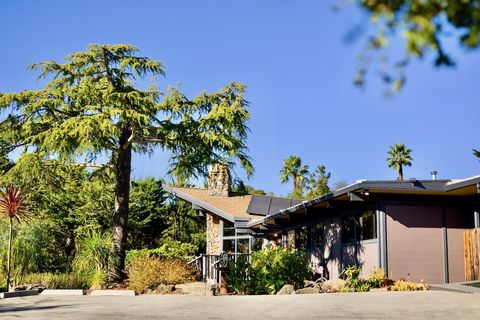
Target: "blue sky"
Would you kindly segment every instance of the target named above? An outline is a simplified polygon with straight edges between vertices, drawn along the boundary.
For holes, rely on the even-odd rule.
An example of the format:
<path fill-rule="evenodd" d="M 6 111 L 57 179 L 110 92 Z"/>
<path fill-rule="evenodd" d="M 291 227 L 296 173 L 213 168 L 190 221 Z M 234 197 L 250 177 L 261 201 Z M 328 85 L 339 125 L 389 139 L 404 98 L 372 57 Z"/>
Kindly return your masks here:
<path fill-rule="evenodd" d="M 408 82 L 404 90 L 395 98 L 385 98 L 379 79 L 371 78 L 365 91 L 351 85 L 363 39 L 351 43 L 345 43 L 346 34 L 357 24 L 367 25 L 368 19 L 355 5 L 348 5 L 338 12 L 331 10 L 335 0 L 285 1 L 278 0 L 206 1 L 183 0 L 173 1 L 49 1 L 2 0 L 0 4 L 0 29 L 2 33 L 2 49 L 0 53 L 0 93 L 38 88 L 34 73 L 24 69 L 29 63 L 45 60 L 60 60 L 67 54 L 85 49 L 88 43 L 128 43 L 136 45 L 145 56 L 162 61 L 166 66 L 167 77 L 158 81 L 163 89 L 168 84 L 177 84 L 190 97 L 203 90 L 213 91 L 232 81 L 240 81 L 246 84 L 251 113 L 249 147 L 256 171 L 250 185 L 280 194 L 288 194 L 291 184 L 280 185 L 279 176 L 282 160 L 294 153 L 312 167 L 323 163 L 332 174 L 332 182 L 346 180 L 351 183 L 358 179 L 394 179 L 396 173 L 387 167 L 385 160 L 388 147 L 395 143 L 404 143 L 413 150 L 413 166 L 405 171 L 406 177 L 429 178 L 430 170 L 437 169 L 440 178 L 461 178 L 480 174 L 480 162 L 472 156 L 471 148 L 480 148 L 478 125 L 480 113 L 480 91 L 478 85 L 480 70 L 480 55 L 478 51 L 467 53 L 456 47 L 453 40 L 449 48 L 458 62 L 456 69 L 440 70 L 432 68 L 431 59 L 413 63 L 407 71 Z M 167 167 L 167 155 L 157 151 L 152 157 L 134 156 L 133 177 L 163 176 Z M 400 54 L 401 47 L 394 43 L 394 55 Z M 245 177 L 239 169 L 239 177 Z"/>

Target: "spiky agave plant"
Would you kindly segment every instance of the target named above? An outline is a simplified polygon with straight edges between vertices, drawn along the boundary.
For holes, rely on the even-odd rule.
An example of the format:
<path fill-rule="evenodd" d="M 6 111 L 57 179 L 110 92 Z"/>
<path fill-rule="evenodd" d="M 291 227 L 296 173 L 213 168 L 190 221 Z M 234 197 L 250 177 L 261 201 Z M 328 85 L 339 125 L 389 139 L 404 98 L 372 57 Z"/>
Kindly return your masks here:
<path fill-rule="evenodd" d="M 0 217 L 8 219 L 9 225 L 8 251 L 7 262 L 7 286 L 6 290 L 9 291 L 10 280 L 11 260 L 12 248 L 13 228 L 13 224 L 15 220 L 19 223 L 23 222 L 27 222 L 29 216 L 26 207 L 26 203 L 21 193 L 20 189 L 14 186 L 8 186 L 4 194 L 0 198 Z"/>

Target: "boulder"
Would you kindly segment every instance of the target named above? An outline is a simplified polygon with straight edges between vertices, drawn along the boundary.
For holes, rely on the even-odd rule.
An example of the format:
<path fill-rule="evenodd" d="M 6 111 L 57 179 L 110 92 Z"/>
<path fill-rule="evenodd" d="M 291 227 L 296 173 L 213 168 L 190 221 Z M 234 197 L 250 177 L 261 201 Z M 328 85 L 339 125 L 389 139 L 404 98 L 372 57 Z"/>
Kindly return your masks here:
<path fill-rule="evenodd" d="M 13 291 L 22 291 L 27 290 L 27 286 L 25 285 L 18 285 L 14 287 Z"/>
<path fill-rule="evenodd" d="M 175 287 L 176 286 L 172 285 L 161 284 L 157 286 L 155 290 L 155 293 L 160 294 L 171 294 L 174 290 L 175 292 Z"/>
<path fill-rule="evenodd" d="M 345 280 L 344 280 L 337 278 L 335 279 L 331 279 L 326 281 L 322 283 L 322 286 L 321 291 L 330 293 L 339 292 L 341 288 L 345 287 Z"/>
<path fill-rule="evenodd" d="M 310 287 L 309 288 L 305 288 L 299 289 L 295 291 L 295 294 L 316 294 L 320 293 L 320 290 L 318 288 Z"/>
<path fill-rule="evenodd" d="M 218 295 L 219 293 L 219 285 L 200 282 L 194 282 L 190 283 L 176 284 L 176 290 L 180 290 L 184 294 L 199 296 L 211 296 Z"/>
<path fill-rule="evenodd" d="M 32 284 L 28 286 L 27 285 L 27 290 L 33 290 L 39 292 L 37 293 L 41 293 L 47 288 L 44 285 L 38 284 Z"/>
<path fill-rule="evenodd" d="M 293 285 L 285 284 L 277 293 L 277 295 L 290 295 L 295 293 L 295 290 Z"/>

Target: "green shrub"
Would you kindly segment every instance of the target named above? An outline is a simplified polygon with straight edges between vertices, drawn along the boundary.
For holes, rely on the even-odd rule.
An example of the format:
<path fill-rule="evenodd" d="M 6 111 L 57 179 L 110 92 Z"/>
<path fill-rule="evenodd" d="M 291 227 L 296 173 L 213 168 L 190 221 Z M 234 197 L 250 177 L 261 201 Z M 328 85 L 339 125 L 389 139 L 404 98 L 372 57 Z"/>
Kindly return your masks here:
<path fill-rule="evenodd" d="M 373 268 L 370 273 L 370 275 L 367 281 L 369 282 L 372 288 L 382 288 L 390 285 L 393 283 L 388 277 L 385 272 L 382 268 L 376 269 L 378 268 Z"/>
<path fill-rule="evenodd" d="M 109 267 L 112 263 L 111 255 L 110 251 L 112 246 L 112 241 L 111 237 L 108 233 L 104 233 L 94 229 L 95 230 L 87 230 L 83 231 L 82 235 L 78 236 L 76 246 L 77 251 L 73 263 L 73 268 L 76 273 L 80 273 L 86 276 L 89 280 L 91 289 L 102 289 L 107 282 L 107 275 Z"/>
<path fill-rule="evenodd" d="M 234 260 L 229 261 L 227 273 L 228 281 L 227 280 L 229 291 L 238 294 L 255 294 L 257 284 L 255 276 L 254 271 L 248 260 L 245 256 L 239 256 L 236 261 Z"/>
<path fill-rule="evenodd" d="M 34 273 L 23 276 L 20 282 L 23 284 L 40 284 L 44 286 L 48 289 L 86 289 L 90 288 L 91 284 L 88 275 L 83 274 L 79 273 L 61 273 L 57 274 L 49 273 Z"/>
<path fill-rule="evenodd" d="M 195 281 L 197 277 L 197 271 L 195 267 L 187 265 L 185 260 L 174 258 L 144 257 L 132 259 L 128 267 L 129 287 L 139 293 L 143 293 L 149 289 L 153 289 L 162 284 L 173 284 L 191 282 Z"/>
<path fill-rule="evenodd" d="M 343 270 L 343 274 L 346 276 L 346 287 L 341 291 L 345 291 L 364 292 L 369 291 L 372 287 L 371 283 L 367 280 L 360 278 L 360 274 L 362 273 L 362 268 L 355 266 L 349 266 Z"/>
<path fill-rule="evenodd" d="M 293 249 L 279 248 L 269 248 L 251 253 L 251 266 L 241 259 L 237 259 L 237 262 L 232 262 L 235 266 L 230 265 L 227 275 L 229 280 L 229 286 L 231 291 L 243 294 L 274 294 L 280 290 L 285 284 L 290 284 L 297 288 L 302 287 L 305 279 L 311 274 L 308 260 L 303 252 Z"/>
<path fill-rule="evenodd" d="M 77 242 L 76 247 L 77 251 L 73 263 L 73 267 L 75 271 L 83 273 L 91 273 L 102 270 L 104 271 L 108 270 L 111 261 L 110 252 L 112 245 L 112 240 L 110 235 L 96 230 L 86 230 L 82 235 L 77 237 Z"/>
<path fill-rule="evenodd" d="M 389 288 L 389 290 L 394 291 L 424 291 L 429 290 L 429 287 L 423 280 L 419 283 L 407 281 L 403 279 L 402 279 L 395 281 L 393 285 Z"/>
<path fill-rule="evenodd" d="M 164 241 L 161 247 L 153 249 L 149 249 L 131 250 L 127 251 L 126 257 L 126 261 L 127 265 L 133 260 L 138 258 L 155 257 L 162 257 L 183 258 L 187 259 L 193 256 L 197 250 L 197 246 L 191 243 L 183 243 L 179 241 L 170 239 Z"/>
<path fill-rule="evenodd" d="M 11 284 L 14 285 L 18 284 L 21 277 L 29 273 L 35 273 L 48 271 L 59 265 L 63 265 L 61 254 L 54 250 L 55 240 L 52 235 L 53 226 L 41 221 L 33 221 L 30 225 L 24 224 L 15 224 L 13 231 L 14 235 L 12 245 Z M 6 286 L 7 252 L 7 246 L 4 244 L 8 243 L 8 225 L 2 219 L 0 222 L 0 286 Z"/>

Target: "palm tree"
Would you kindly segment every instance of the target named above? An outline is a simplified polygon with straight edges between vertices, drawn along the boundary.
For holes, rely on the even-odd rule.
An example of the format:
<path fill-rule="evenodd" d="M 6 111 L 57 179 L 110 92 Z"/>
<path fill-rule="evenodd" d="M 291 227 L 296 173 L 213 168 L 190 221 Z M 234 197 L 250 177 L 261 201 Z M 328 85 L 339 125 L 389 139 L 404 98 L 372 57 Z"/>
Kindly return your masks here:
<path fill-rule="evenodd" d="M 289 181 L 291 176 L 293 183 L 293 194 L 299 196 L 302 192 L 302 186 L 303 188 L 302 182 L 304 178 L 308 173 L 308 165 L 303 165 L 300 157 L 293 155 L 287 159 L 283 161 L 283 166 L 280 172 L 281 174 L 280 180 L 283 184 Z"/>
<path fill-rule="evenodd" d="M 9 221 L 9 238 L 8 245 L 7 268 L 7 292 L 9 291 L 10 279 L 11 260 L 12 250 L 13 226 L 14 219 L 20 223 L 26 220 L 28 216 L 26 209 L 25 202 L 23 197 L 19 189 L 13 186 L 9 186 L 4 194 L 0 198 L 0 217 L 6 217 Z"/>
<path fill-rule="evenodd" d="M 412 151 L 411 149 L 407 149 L 404 144 L 396 144 L 393 146 L 391 146 L 388 152 L 389 157 L 387 159 L 389 167 L 394 167 L 395 170 L 398 171 L 399 177 L 398 175 L 398 180 L 402 181 L 404 177 L 403 176 L 403 167 L 406 166 L 411 167 L 413 159 L 410 154 Z"/>

